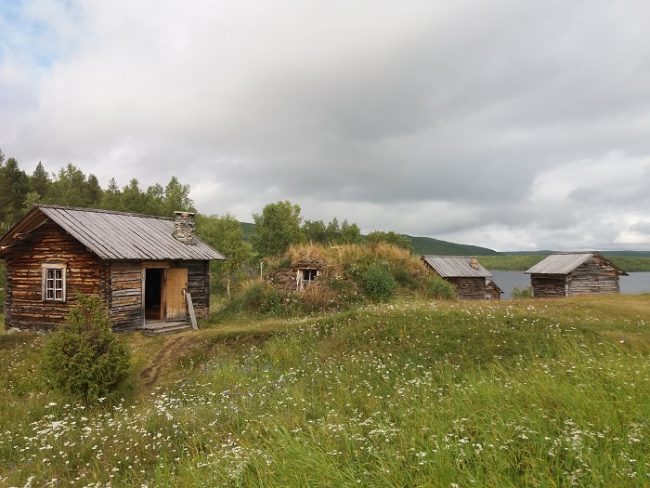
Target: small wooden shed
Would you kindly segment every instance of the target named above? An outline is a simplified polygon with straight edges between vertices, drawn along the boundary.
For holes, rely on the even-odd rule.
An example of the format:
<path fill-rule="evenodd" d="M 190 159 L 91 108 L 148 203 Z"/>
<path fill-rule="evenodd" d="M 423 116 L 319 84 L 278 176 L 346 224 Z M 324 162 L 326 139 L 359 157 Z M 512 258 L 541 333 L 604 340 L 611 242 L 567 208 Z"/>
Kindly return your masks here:
<path fill-rule="evenodd" d="M 115 330 L 142 328 L 151 322 L 187 321 L 189 293 L 196 317 L 207 317 L 209 309 L 209 261 L 226 259 L 221 254 L 195 237 L 193 213 L 176 212 L 176 218 L 172 219 L 102 210 L 65 207 L 52 205 L 38 205 L 0 238 L 0 257 L 6 260 L 5 324 L 6 328 L 33 329 L 52 328 L 64 322 L 77 293 L 98 295 L 104 302 Z"/>
<path fill-rule="evenodd" d="M 531 275 L 531 284 L 532 296 L 536 298 L 551 298 L 590 294 L 620 293 L 619 276 L 628 274 L 596 251 L 587 252 L 570 252 L 554 253 L 525 272 Z"/>
<path fill-rule="evenodd" d="M 501 300 L 501 296 L 504 292 L 492 279 L 488 278 L 486 285 L 486 300 Z"/>
<path fill-rule="evenodd" d="M 426 267 L 453 285 L 457 296 L 462 299 L 477 300 L 491 299 L 493 293 L 488 287 L 488 282 L 492 276 L 478 261 L 475 257 L 459 256 L 440 256 L 424 255 L 422 259 Z"/>

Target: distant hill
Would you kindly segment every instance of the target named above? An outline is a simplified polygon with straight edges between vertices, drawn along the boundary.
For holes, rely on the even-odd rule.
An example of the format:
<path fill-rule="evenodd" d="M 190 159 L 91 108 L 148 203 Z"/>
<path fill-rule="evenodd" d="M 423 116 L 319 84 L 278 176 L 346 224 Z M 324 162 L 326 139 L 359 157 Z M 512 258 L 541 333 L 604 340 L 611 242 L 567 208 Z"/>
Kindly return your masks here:
<path fill-rule="evenodd" d="M 467 245 L 444 241 L 428 237 L 411 236 L 403 234 L 410 239 L 415 253 L 422 255 L 430 254 L 433 255 L 498 255 L 499 253 L 491 249 L 471 245 Z M 245 240 L 250 242 L 251 235 L 255 232 L 255 223 L 240 222 Z"/>
<path fill-rule="evenodd" d="M 460 244 L 436 239 L 428 237 L 416 237 L 407 235 L 411 240 L 413 247 L 415 253 L 422 255 L 462 255 L 466 256 L 473 255 L 479 256 L 492 255 L 498 255 L 499 253 L 491 249 L 472 245 Z"/>

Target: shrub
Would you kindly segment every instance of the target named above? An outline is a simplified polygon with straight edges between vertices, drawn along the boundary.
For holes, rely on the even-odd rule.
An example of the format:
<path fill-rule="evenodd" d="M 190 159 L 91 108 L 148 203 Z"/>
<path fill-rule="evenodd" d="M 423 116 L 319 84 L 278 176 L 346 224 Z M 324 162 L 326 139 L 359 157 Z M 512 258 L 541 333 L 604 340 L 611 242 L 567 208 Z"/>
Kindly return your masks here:
<path fill-rule="evenodd" d="M 364 290 L 368 297 L 376 301 L 385 301 L 391 296 L 397 284 L 397 283 L 387 268 L 378 263 L 375 263 L 368 266 L 364 274 Z"/>
<path fill-rule="evenodd" d="M 294 312 L 301 310 L 301 303 L 297 298 L 295 293 L 285 292 L 277 288 L 266 282 L 257 280 L 253 281 L 241 291 L 235 294 L 228 300 L 223 309 L 219 311 L 216 318 L 218 319 L 240 314 L 253 314 L 277 316 L 288 315 Z"/>
<path fill-rule="evenodd" d="M 514 287 L 511 293 L 511 297 L 514 299 L 523 299 L 532 298 L 532 291 L 531 287 L 527 287 L 522 289 L 517 288 L 519 287 Z"/>
<path fill-rule="evenodd" d="M 106 308 L 98 296 L 76 296 L 77 303 L 68 316 L 66 325 L 52 334 L 45 346 L 42 368 L 46 379 L 54 388 L 65 394 L 88 403 L 94 403 L 106 397 L 109 401 L 124 386 L 130 375 L 130 363 L 129 352 L 125 345 L 118 341 L 112 331 Z"/>
<path fill-rule="evenodd" d="M 425 292 L 427 298 L 442 299 L 451 299 L 455 298 L 455 289 L 449 282 L 440 277 L 435 275 L 432 275 L 427 278 Z"/>

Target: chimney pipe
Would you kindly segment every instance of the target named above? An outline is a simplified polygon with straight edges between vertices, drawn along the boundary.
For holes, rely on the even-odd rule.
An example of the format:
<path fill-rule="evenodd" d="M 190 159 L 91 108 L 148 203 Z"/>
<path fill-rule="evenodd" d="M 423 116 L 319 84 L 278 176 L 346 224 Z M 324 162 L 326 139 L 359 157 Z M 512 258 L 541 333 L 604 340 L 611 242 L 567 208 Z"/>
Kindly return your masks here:
<path fill-rule="evenodd" d="M 175 211 L 174 228 L 172 235 L 176 239 L 185 244 L 195 244 L 195 240 L 194 231 L 195 227 L 194 216 L 195 214 L 191 212 L 179 211 Z"/>

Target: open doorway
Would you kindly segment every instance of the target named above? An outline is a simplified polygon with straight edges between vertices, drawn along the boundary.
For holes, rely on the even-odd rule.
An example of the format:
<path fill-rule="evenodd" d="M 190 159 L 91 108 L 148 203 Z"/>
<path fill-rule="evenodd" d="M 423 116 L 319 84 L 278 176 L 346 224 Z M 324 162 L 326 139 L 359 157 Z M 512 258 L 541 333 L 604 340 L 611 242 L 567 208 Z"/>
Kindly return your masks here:
<path fill-rule="evenodd" d="M 163 290 L 163 269 L 149 268 L 146 269 L 145 282 L 145 291 L 144 295 L 145 301 L 144 305 L 145 311 L 145 320 L 163 320 L 162 308 L 163 302 L 162 298 Z"/>

